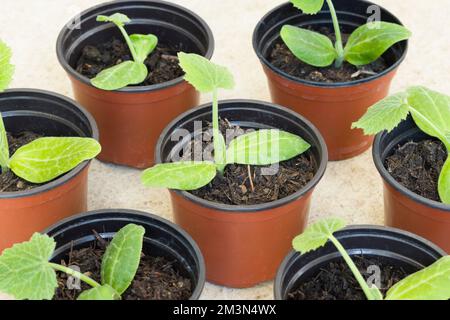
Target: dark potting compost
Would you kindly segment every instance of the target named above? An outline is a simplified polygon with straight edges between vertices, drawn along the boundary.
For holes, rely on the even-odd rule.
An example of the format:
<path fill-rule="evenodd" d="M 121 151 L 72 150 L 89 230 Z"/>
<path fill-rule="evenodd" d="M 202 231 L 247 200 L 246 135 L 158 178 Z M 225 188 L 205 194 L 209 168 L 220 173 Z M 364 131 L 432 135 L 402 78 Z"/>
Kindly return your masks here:
<path fill-rule="evenodd" d="M 102 71 L 118 64 L 124 61 L 132 60 L 131 52 L 125 42 L 117 39 L 112 39 L 110 41 L 96 45 L 88 45 L 83 48 L 81 55 L 77 63 L 76 68 L 77 72 L 91 79 L 98 75 Z M 160 44 L 150 55 L 144 62 L 150 72 L 146 80 L 137 86 L 144 86 L 158 84 L 173 80 L 182 76 L 184 73 L 177 63 L 179 63 L 176 51 Z"/>
<path fill-rule="evenodd" d="M 350 269 L 343 259 L 340 259 L 329 263 L 313 274 L 288 294 L 288 300 L 366 300 L 366 297 Z M 367 258 L 358 256 L 353 258 L 354 262 L 365 278 L 372 276 L 367 271 L 370 266 L 378 266 L 381 271 L 381 292 L 385 295 L 388 290 L 397 283 L 418 270 L 405 270 L 402 268 L 394 265 L 386 259 L 382 258 Z"/>
<path fill-rule="evenodd" d="M 438 184 L 440 173 L 447 158 L 447 152 L 444 144 L 439 141 L 431 140 L 426 140 L 418 142 L 411 141 L 398 147 L 391 156 L 388 157 L 385 162 L 385 167 L 395 180 L 411 191 L 421 196 L 434 201 L 440 201 L 438 190 Z"/>
<path fill-rule="evenodd" d="M 254 205 L 272 202 L 289 196 L 295 193 L 304 187 L 313 179 L 318 167 L 312 154 L 309 151 L 305 153 L 287 161 L 279 163 L 279 168 L 269 175 L 264 175 L 263 169 L 268 167 L 240 165 L 231 164 L 227 166 L 223 175 L 218 174 L 214 180 L 206 186 L 197 190 L 191 191 L 192 194 L 205 200 L 230 205 Z M 237 126 L 233 125 L 225 119 L 220 121 L 220 130 L 228 142 L 234 138 L 242 135 L 246 133 L 243 129 Z M 198 141 L 192 141 L 190 150 L 206 150 L 213 140 L 212 126 L 210 123 L 208 128 L 204 129 L 202 142 Z M 193 151 L 183 154 L 183 160 L 192 160 Z M 212 158 L 204 160 L 214 160 Z"/>
<path fill-rule="evenodd" d="M 34 188 L 39 186 L 39 184 L 34 184 L 27 181 L 17 176 L 10 170 L 0 175 L 0 192 L 14 192 L 30 190 Z M 10 155 L 12 155 L 21 147 L 28 144 L 33 141 L 43 136 L 32 132 L 21 132 L 23 133 L 15 134 L 7 133 L 7 137 L 9 146 Z"/>
<path fill-rule="evenodd" d="M 382 57 L 370 64 L 362 67 L 357 67 L 345 61 L 342 67 L 337 69 L 332 65 L 324 68 L 311 66 L 303 62 L 296 57 L 282 41 L 276 43 L 269 56 L 269 62 L 275 67 L 283 71 L 292 76 L 309 81 L 325 83 L 348 82 L 364 79 L 377 74 L 389 68 Z M 313 30 L 321 33 L 327 36 L 334 42 L 336 41 L 334 33 L 329 27 L 322 27 L 317 30 Z M 349 34 L 342 34 L 344 46 L 348 39 Z"/>
<path fill-rule="evenodd" d="M 154 257 L 146 255 L 143 252 L 137 273 L 131 285 L 122 296 L 122 300 L 187 300 L 191 297 L 193 292 L 191 280 L 180 275 L 180 271 L 175 267 L 175 263 L 162 257 Z M 101 279 L 101 268 L 102 258 L 105 252 L 108 242 L 96 236 L 99 240 L 91 247 L 71 251 L 66 261 L 62 261 L 61 264 L 67 266 L 75 266 L 79 267 L 82 273 L 86 274 L 93 279 L 100 283 Z M 55 294 L 54 300 L 76 300 L 81 291 L 69 289 L 67 285 L 68 276 L 63 273 L 58 273 L 58 287 Z M 92 288 L 89 285 L 81 282 L 81 290 L 87 290 Z"/>

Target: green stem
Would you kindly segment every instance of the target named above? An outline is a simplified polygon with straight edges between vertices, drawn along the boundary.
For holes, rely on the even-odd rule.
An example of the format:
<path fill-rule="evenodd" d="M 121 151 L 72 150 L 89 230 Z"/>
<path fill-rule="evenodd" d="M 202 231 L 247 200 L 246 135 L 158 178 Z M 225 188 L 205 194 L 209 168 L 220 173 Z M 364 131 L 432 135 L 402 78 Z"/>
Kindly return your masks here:
<path fill-rule="evenodd" d="M 218 90 L 215 88 L 213 91 L 213 120 L 212 118 L 213 124 L 213 130 L 214 150 L 215 150 L 214 155 L 214 159 L 216 163 L 216 164 L 220 164 L 222 161 L 218 151 L 222 149 L 220 144 L 220 140 L 219 135 L 220 135 L 219 126 L 219 118 L 218 97 Z"/>
<path fill-rule="evenodd" d="M 125 27 L 119 26 L 118 27 L 126 41 L 132 55 L 134 61 L 137 62 L 138 62 L 138 59 L 136 51 L 132 42 L 128 34 L 124 28 Z"/>
<path fill-rule="evenodd" d="M 344 61 L 344 51 L 343 47 L 342 36 L 338 19 L 335 8 L 331 0 L 327 0 L 328 5 L 331 13 L 336 39 L 335 47 L 338 55 L 335 62 L 335 67 L 337 68 L 341 68 Z"/>
<path fill-rule="evenodd" d="M 48 264 L 54 269 L 65 273 L 69 275 L 79 279 L 94 288 L 99 286 L 101 285 L 94 280 L 81 273 L 67 267 L 62 266 L 62 265 L 51 263 Z"/>
<path fill-rule="evenodd" d="M 374 296 L 371 291 L 366 281 L 363 277 L 359 271 L 357 267 L 345 249 L 339 241 L 332 235 L 329 238 L 332 243 L 333 243 L 344 259 L 351 270 L 356 279 L 364 292 L 368 300 L 375 300 Z"/>

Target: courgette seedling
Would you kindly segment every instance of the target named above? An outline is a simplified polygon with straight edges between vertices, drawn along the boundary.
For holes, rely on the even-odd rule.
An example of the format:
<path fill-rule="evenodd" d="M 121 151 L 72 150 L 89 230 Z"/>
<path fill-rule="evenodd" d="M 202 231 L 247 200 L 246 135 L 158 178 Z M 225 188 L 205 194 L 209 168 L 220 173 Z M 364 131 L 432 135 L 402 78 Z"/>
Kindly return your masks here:
<path fill-rule="evenodd" d="M 145 35 L 141 34 L 136 34 L 128 35 L 124 27 L 126 23 L 130 23 L 131 19 L 127 16 L 121 13 L 115 13 L 110 16 L 101 15 L 97 17 L 97 22 L 110 22 L 114 24 L 118 27 L 128 46 L 132 56 L 133 60 L 124 61 L 117 65 L 101 71 L 96 77 L 91 80 L 91 84 L 100 89 L 112 91 L 120 89 L 130 85 L 136 85 L 145 81 L 148 75 L 148 70 L 144 62 L 149 55 L 154 51 L 158 43 L 158 38 L 152 34 Z"/>
<path fill-rule="evenodd" d="M 411 115 L 417 126 L 425 133 L 440 140 L 446 146 L 449 156 L 440 174 L 438 185 L 438 189 L 441 200 L 444 204 L 450 204 L 450 97 L 435 91 L 420 86 L 408 88 L 406 92 L 402 92 L 391 96 L 382 100 L 370 108 L 364 116 L 358 121 L 354 123 L 352 127 L 363 129 L 366 135 L 371 135 L 379 133 L 386 130 L 391 131 L 410 115 Z"/>
<path fill-rule="evenodd" d="M 29 182 L 39 184 L 48 182 L 73 169 L 82 162 L 96 157 L 101 152 L 101 146 L 96 140 L 91 138 L 69 137 L 46 137 L 37 139 L 28 144 L 21 147 L 10 157 L 7 134 L 1 113 L 0 116 L 0 164 L 3 174 L 10 170 L 19 177 Z M 4 43 L 0 41 L 0 92 L 6 89 L 12 80 L 14 69 L 10 62 L 11 56 L 11 51 Z"/>
<path fill-rule="evenodd" d="M 175 162 L 157 165 L 145 171 L 142 176 L 142 183 L 149 187 L 158 187 L 189 191 L 198 189 L 207 185 L 216 177 L 217 173 L 223 174 L 226 166 L 230 164 L 253 165 L 264 166 L 274 164 L 291 159 L 307 151 L 311 146 L 299 136 L 283 131 L 271 129 L 256 131 L 242 135 L 231 141 L 227 148 L 225 139 L 219 130 L 219 112 L 218 89 L 231 89 L 235 86 L 232 74 L 224 67 L 214 64 L 204 57 L 194 54 L 187 54 L 182 52 L 178 54 L 180 65 L 185 73 L 185 79 L 195 87 L 201 93 L 212 93 L 213 100 L 212 105 L 212 115 L 214 154 L 214 162 L 202 161 Z"/>
<path fill-rule="evenodd" d="M 450 256 L 445 256 L 432 265 L 417 272 L 411 275 L 399 282 L 389 289 L 384 300 L 446 300 L 450 299 Z M 293 246 L 295 250 L 303 254 L 316 250 L 324 246 L 329 241 L 335 246 L 351 270 L 366 296 L 368 300 L 383 300 L 383 296 L 379 289 L 375 286 L 370 287 L 364 279 L 357 267 L 344 247 L 334 235 L 338 231 L 346 227 L 346 222 L 338 218 L 330 218 L 319 221 L 307 228 L 304 233 L 300 235 L 293 240 Z"/>
<path fill-rule="evenodd" d="M 55 291 L 58 286 L 56 272 L 62 272 L 81 280 L 92 288 L 83 292 L 79 295 L 78 300 L 119 300 L 124 292 L 128 289 L 134 278 L 139 266 L 143 244 L 145 229 L 141 226 L 129 224 L 116 233 L 106 250 L 102 258 L 101 271 L 101 284 L 86 275 L 60 264 L 53 263 L 49 261 L 54 253 L 56 246 L 55 240 L 46 235 L 35 233 L 29 241 L 15 245 L 11 248 L 5 250 L 0 257 L 0 291 L 18 300 L 50 300 L 55 296 Z"/>
<path fill-rule="evenodd" d="M 361 66 L 369 64 L 375 61 L 387 50 L 396 43 L 407 39 L 411 36 L 411 32 L 401 25 L 385 22 L 370 22 L 359 27 L 352 33 L 344 48 L 340 26 L 335 8 L 331 0 L 326 0 L 332 17 L 333 25 L 336 38 L 335 44 L 326 36 L 316 32 L 290 25 L 284 25 L 281 31 L 281 38 L 294 55 L 300 60 L 310 65 L 317 67 L 327 67 L 335 63 L 335 68 L 341 68 L 344 61 L 356 66 Z M 324 5 L 325 0 L 291 0 L 291 3 L 306 14 L 316 14 L 321 10 Z"/>

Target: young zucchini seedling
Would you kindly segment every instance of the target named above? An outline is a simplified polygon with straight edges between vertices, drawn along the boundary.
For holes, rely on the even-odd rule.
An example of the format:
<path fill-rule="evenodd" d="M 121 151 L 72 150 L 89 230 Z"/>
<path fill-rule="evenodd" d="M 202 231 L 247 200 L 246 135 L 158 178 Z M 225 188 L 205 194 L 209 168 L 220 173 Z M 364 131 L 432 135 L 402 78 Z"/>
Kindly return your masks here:
<path fill-rule="evenodd" d="M 425 133 L 440 140 L 445 146 L 450 156 L 450 98 L 450 97 L 423 87 L 411 87 L 404 92 L 393 95 L 379 102 L 370 108 L 364 116 L 357 122 L 353 124 L 352 128 L 358 128 L 363 129 L 366 135 L 371 135 L 379 133 L 386 130 L 390 132 L 411 114 L 412 117 L 419 128 Z M 440 174 L 438 185 L 438 189 L 441 200 L 445 204 L 450 204 L 450 157 L 449 156 Z"/>
<path fill-rule="evenodd" d="M 129 224 L 116 233 L 113 239 L 107 248 L 102 259 L 101 272 L 101 284 L 86 275 L 59 264 L 49 262 L 55 250 L 56 244 L 54 239 L 38 233 L 34 234 L 30 241 L 15 245 L 11 248 L 5 250 L 0 257 L 0 292 L 8 295 L 18 300 L 50 300 L 54 297 L 55 291 L 58 286 L 56 271 L 65 273 L 70 276 L 77 278 L 93 288 L 79 294 L 78 300 L 119 300 L 132 282 L 138 269 L 141 255 L 145 230 L 142 226 Z"/>
<path fill-rule="evenodd" d="M 231 89 L 235 86 L 232 74 L 224 67 L 214 64 L 204 57 L 194 54 L 178 53 L 180 65 L 186 74 L 184 78 L 202 93 L 212 93 L 213 98 L 212 109 L 212 114 L 214 153 L 214 162 L 201 161 L 193 162 L 176 162 L 157 165 L 145 171 L 142 176 L 142 183 L 149 187 L 158 187 L 189 191 L 198 189 L 205 186 L 215 178 L 217 173 L 223 174 L 226 166 L 230 164 L 253 165 L 263 166 L 270 165 L 291 159 L 307 151 L 312 146 L 300 137 L 287 132 L 276 130 L 261 130 L 240 136 L 230 142 L 227 148 L 223 135 L 219 132 L 219 112 L 218 89 Z"/>
<path fill-rule="evenodd" d="M 290 25 L 283 26 L 281 33 L 281 38 L 294 55 L 300 60 L 310 65 L 317 67 L 327 67 L 335 63 L 335 68 L 341 68 L 344 61 L 356 66 L 361 66 L 369 64 L 376 60 L 393 45 L 396 43 L 409 38 L 412 34 L 405 27 L 393 23 L 383 22 L 371 22 L 357 28 L 350 36 L 344 48 L 340 27 L 335 8 L 331 0 L 326 0 L 331 13 L 336 40 L 335 44 L 326 36 L 316 32 Z M 306 14 L 316 14 L 321 10 L 324 5 L 325 0 L 291 0 L 292 4 Z"/>
<path fill-rule="evenodd" d="M 117 90 L 125 87 L 129 85 L 136 85 L 144 82 L 148 75 L 148 70 L 144 62 L 149 55 L 154 51 L 158 43 L 158 38 L 152 34 L 145 35 L 139 34 L 134 34 L 129 36 L 124 27 L 124 25 L 131 22 L 130 18 L 123 14 L 119 13 L 116 13 L 110 16 L 105 16 L 101 15 L 97 17 L 97 21 L 102 22 L 111 22 L 117 26 L 122 34 L 130 50 L 133 60 L 123 62 L 117 65 L 102 71 L 95 78 L 91 80 L 92 85 L 100 89 L 107 90 Z"/>
<path fill-rule="evenodd" d="M 82 162 L 96 157 L 101 152 L 101 146 L 96 140 L 91 138 L 69 137 L 46 137 L 37 139 L 30 143 L 21 147 L 10 157 L 7 135 L 2 115 L 0 113 L 0 163 L 2 174 L 10 170 L 19 177 L 29 182 L 38 184 L 48 182 L 73 169 Z M 14 68 L 10 63 L 11 55 L 11 51 L 4 43 L 0 41 L 0 92 L 6 89 L 12 80 Z"/>
<path fill-rule="evenodd" d="M 387 293 L 385 300 L 446 300 L 450 299 L 450 255 L 442 258 L 432 265 L 402 280 L 392 287 Z M 382 292 L 375 286 L 369 287 L 353 261 L 343 246 L 333 234 L 346 227 L 346 222 L 338 218 L 329 218 L 318 222 L 308 227 L 304 233 L 293 240 L 293 246 L 295 250 L 303 254 L 316 250 L 324 246 L 329 241 L 335 246 L 346 262 L 363 290 L 368 300 L 383 300 Z"/>

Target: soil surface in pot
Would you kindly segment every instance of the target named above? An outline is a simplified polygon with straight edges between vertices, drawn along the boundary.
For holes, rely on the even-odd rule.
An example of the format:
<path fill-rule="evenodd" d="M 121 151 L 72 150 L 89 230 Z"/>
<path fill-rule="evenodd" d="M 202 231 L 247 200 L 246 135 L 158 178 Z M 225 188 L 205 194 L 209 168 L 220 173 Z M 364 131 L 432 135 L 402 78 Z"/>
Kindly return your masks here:
<path fill-rule="evenodd" d="M 290 160 L 280 163 L 274 174 L 268 175 L 264 175 L 263 169 L 267 167 L 240 165 L 227 165 L 223 176 L 218 174 L 212 182 L 203 188 L 190 192 L 196 196 L 209 201 L 230 205 L 254 205 L 272 202 L 289 196 L 300 190 L 313 179 L 318 167 L 314 158 L 309 151 Z M 228 144 L 233 138 L 247 133 L 242 128 L 232 125 L 226 120 L 220 120 L 220 130 L 225 137 Z M 210 123 L 209 126 L 203 133 L 203 142 L 199 141 L 195 141 L 191 143 L 191 150 L 206 150 L 211 145 L 212 137 L 212 127 Z M 193 159 L 192 152 L 188 152 L 183 155 L 183 160 L 189 160 Z M 214 160 L 207 156 L 205 160 Z"/>
<path fill-rule="evenodd" d="M 299 286 L 298 286 L 288 294 L 288 300 L 367 300 L 365 295 L 350 269 L 342 258 L 341 259 L 330 263 L 319 270 Z M 369 266 L 378 266 L 381 271 L 381 292 L 385 295 L 388 290 L 397 283 L 409 275 L 419 270 L 408 270 L 409 272 L 395 265 L 387 259 L 381 258 L 366 258 L 359 256 L 352 258 L 360 271 L 366 279 L 372 275 L 367 273 Z"/>
<path fill-rule="evenodd" d="M 290 75 L 300 79 L 316 82 L 325 83 L 350 82 L 370 77 L 382 72 L 389 67 L 382 57 L 370 64 L 365 66 L 359 67 L 354 66 L 345 61 L 341 68 L 337 69 L 333 65 L 328 67 L 321 68 L 312 66 L 305 63 L 296 58 L 286 45 L 281 41 L 276 43 L 268 58 L 269 62 L 275 67 L 285 72 Z M 334 42 L 336 41 L 334 33 L 329 27 L 321 27 L 319 30 L 313 30 L 328 36 Z M 344 46 L 348 39 L 349 34 L 342 34 Z"/>
<path fill-rule="evenodd" d="M 409 190 L 421 196 L 434 201 L 441 201 L 438 192 L 438 184 L 440 173 L 444 165 L 447 158 L 447 152 L 444 144 L 439 141 L 431 140 L 416 142 L 411 141 L 398 147 L 391 156 L 386 159 L 385 166 L 394 179 Z"/>
<path fill-rule="evenodd" d="M 83 48 L 81 55 L 77 63 L 76 68 L 77 72 L 91 79 L 105 69 L 119 64 L 124 61 L 132 60 L 132 56 L 128 47 L 123 40 L 113 39 L 107 42 L 95 45 L 89 45 Z M 179 61 L 176 55 L 176 51 L 162 45 L 160 45 L 150 54 L 144 62 L 149 71 L 149 75 L 145 81 L 137 86 L 145 86 L 163 83 L 180 77 L 185 74 L 179 65 Z"/>
<path fill-rule="evenodd" d="M 122 296 L 122 300 L 187 300 L 191 297 L 193 292 L 191 280 L 180 275 L 180 271 L 175 266 L 175 262 L 166 259 L 162 257 L 152 257 L 142 253 L 140 264 L 136 275 L 131 285 Z M 66 261 L 61 261 L 62 264 L 68 266 L 78 266 L 82 273 L 86 273 L 90 277 L 96 281 L 101 283 L 101 264 L 108 242 L 98 237 L 98 240 L 94 246 L 78 250 L 73 250 Z M 58 272 L 58 287 L 55 295 L 54 300 L 76 300 L 80 293 L 80 290 L 71 290 L 66 286 L 68 278 L 66 274 Z M 82 290 L 87 290 L 92 288 L 88 285 L 81 282 L 81 286 Z"/>
<path fill-rule="evenodd" d="M 34 184 L 27 181 L 17 176 L 10 170 L 0 175 L 0 192 L 16 192 L 29 190 L 41 186 L 38 184 Z M 7 133 L 7 140 L 8 138 L 10 157 L 21 147 L 43 136 L 32 132 L 23 132 L 16 135 L 10 134 L 12 133 Z"/>

